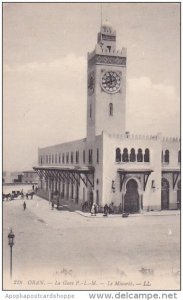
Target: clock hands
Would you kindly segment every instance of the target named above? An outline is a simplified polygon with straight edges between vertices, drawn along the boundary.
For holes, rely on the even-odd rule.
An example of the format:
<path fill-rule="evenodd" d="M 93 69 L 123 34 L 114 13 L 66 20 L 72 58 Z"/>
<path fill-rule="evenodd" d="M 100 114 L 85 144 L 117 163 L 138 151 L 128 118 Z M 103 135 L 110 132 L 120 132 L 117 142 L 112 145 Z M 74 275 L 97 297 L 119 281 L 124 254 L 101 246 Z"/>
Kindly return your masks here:
<path fill-rule="evenodd" d="M 115 77 L 113 77 L 110 73 L 109 75 L 109 80 L 105 81 L 106 84 L 114 85 L 112 84 L 117 82 L 117 81 Z"/>
<path fill-rule="evenodd" d="M 116 72 L 110 71 L 109 71 L 105 73 L 104 74 L 102 78 L 101 85 L 104 90 L 105 91 L 109 93 L 115 93 L 119 91 L 120 87 L 120 74 L 119 76 Z"/>

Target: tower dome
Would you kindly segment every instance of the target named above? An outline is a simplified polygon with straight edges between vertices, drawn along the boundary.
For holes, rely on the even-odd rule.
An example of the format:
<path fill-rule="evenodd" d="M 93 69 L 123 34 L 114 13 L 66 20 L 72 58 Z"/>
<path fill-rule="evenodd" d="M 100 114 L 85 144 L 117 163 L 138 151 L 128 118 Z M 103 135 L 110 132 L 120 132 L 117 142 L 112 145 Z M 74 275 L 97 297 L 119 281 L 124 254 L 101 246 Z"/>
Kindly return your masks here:
<path fill-rule="evenodd" d="M 116 32 L 113 28 L 112 26 L 107 19 L 102 23 L 100 32 L 98 34 L 98 41 L 97 43 L 101 46 L 104 51 L 106 50 L 112 53 L 112 52 L 116 50 Z"/>
<path fill-rule="evenodd" d="M 106 18 L 105 20 L 102 24 L 101 29 L 101 31 L 108 33 L 113 33 L 114 31 L 113 27 L 112 26 L 108 20 Z"/>

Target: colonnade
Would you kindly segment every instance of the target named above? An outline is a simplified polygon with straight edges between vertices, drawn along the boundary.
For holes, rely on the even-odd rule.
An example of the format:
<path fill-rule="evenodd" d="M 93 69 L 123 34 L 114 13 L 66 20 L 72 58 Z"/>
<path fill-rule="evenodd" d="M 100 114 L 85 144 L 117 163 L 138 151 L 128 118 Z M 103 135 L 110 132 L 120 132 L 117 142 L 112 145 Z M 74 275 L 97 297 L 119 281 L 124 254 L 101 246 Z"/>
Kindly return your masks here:
<path fill-rule="evenodd" d="M 81 204 L 87 201 L 91 201 L 91 194 L 93 194 L 94 184 L 94 172 L 90 171 L 83 170 L 77 171 L 79 170 L 51 170 L 47 168 L 42 168 L 34 167 L 39 176 L 39 185 L 40 193 L 44 194 L 45 197 L 49 199 L 55 195 L 59 195 L 59 200 L 73 200 L 77 204 Z"/>

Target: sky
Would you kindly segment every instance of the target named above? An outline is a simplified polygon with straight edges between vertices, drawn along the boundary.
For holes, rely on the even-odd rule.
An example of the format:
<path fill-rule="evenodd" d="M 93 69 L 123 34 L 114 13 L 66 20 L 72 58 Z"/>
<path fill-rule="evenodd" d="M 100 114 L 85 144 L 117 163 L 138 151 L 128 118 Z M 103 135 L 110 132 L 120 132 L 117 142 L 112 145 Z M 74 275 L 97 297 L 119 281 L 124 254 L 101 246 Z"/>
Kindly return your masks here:
<path fill-rule="evenodd" d="M 3 3 L 3 165 L 3 169 L 9 171 L 17 171 L 29 170 L 37 164 L 37 152 L 39 148 L 86 137 L 87 69 L 87 52 L 93 51 L 97 41 L 97 37 L 101 24 L 101 3 Z M 160 132 L 165 136 L 180 136 L 180 8 L 178 3 L 102 3 L 102 20 L 107 19 L 117 32 L 117 50 L 127 46 L 127 62 L 126 131 L 142 134 L 156 134 Z"/>

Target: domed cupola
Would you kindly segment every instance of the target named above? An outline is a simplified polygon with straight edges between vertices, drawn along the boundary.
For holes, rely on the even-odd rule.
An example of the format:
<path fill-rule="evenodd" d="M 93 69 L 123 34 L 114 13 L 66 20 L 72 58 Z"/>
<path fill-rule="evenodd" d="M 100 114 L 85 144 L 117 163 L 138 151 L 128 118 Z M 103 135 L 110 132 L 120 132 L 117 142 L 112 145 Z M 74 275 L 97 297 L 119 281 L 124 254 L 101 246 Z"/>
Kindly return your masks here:
<path fill-rule="evenodd" d="M 98 38 L 97 42 L 105 52 L 106 51 L 112 52 L 116 50 L 116 32 L 111 25 L 108 20 L 105 20 L 101 26 L 101 29 L 99 33 L 98 34 Z"/>
<path fill-rule="evenodd" d="M 108 34 L 110 34 L 115 33 L 115 32 L 112 27 L 112 26 L 107 19 L 103 22 L 103 23 L 101 27 L 101 32 Z"/>

